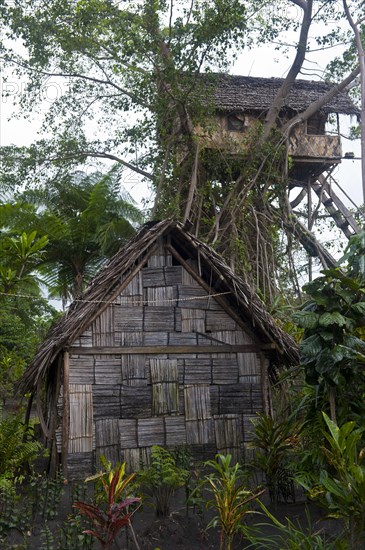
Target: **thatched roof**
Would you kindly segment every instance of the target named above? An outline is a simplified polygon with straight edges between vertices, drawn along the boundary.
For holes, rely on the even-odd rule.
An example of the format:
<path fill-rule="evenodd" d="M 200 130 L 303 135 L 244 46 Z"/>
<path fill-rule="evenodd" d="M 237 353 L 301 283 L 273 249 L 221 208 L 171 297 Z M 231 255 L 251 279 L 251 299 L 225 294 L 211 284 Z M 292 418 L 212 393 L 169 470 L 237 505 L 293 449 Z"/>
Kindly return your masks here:
<path fill-rule="evenodd" d="M 283 81 L 283 78 L 263 78 L 233 75 L 216 75 L 202 75 L 204 82 L 213 93 L 211 99 L 218 111 L 229 112 L 259 111 L 263 112 L 269 109 Z M 313 102 L 333 88 L 334 84 L 318 81 L 296 80 L 282 108 L 297 112 L 302 112 Z M 354 104 L 346 92 L 340 92 L 325 105 L 320 110 L 326 114 L 333 113 L 352 115 L 359 115 L 359 110 Z"/>
<path fill-rule="evenodd" d="M 230 306 L 255 332 L 262 342 L 275 344 L 276 352 L 283 363 L 296 363 L 298 359 L 298 349 L 293 339 L 278 327 L 273 318 L 267 311 L 263 303 L 247 284 L 232 271 L 214 250 L 187 232 L 181 223 L 170 220 L 165 220 L 152 225 L 147 223 L 128 244 L 123 247 L 97 275 L 79 300 L 75 300 L 68 310 L 51 330 L 26 371 L 20 385 L 20 391 L 33 391 L 46 376 L 53 363 L 61 351 L 71 345 L 90 324 L 102 306 L 107 302 L 112 302 L 124 277 L 131 273 L 155 245 L 158 238 L 168 234 L 173 244 L 183 251 L 185 257 L 198 258 L 203 278 L 205 273 L 215 292 L 227 293 L 225 296 Z"/>

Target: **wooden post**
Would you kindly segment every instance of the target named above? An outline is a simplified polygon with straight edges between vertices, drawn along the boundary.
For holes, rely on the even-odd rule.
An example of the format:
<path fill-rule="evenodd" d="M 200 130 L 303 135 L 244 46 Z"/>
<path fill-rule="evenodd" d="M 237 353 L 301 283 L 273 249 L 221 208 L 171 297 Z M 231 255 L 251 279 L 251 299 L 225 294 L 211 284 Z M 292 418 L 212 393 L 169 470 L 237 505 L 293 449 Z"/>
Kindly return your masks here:
<path fill-rule="evenodd" d="M 69 353 L 66 349 L 63 355 L 63 404 L 62 427 L 62 465 L 63 475 L 66 480 L 68 475 L 67 461 L 68 457 L 69 437 L 69 427 L 70 409 L 69 386 Z"/>
<path fill-rule="evenodd" d="M 260 354 L 261 380 L 262 401 L 263 403 L 263 412 L 266 414 L 272 414 L 270 403 L 269 393 L 268 374 L 268 360 L 261 352 Z"/>
<path fill-rule="evenodd" d="M 50 453 L 48 465 L 48 472 L 51 478 L 54 478 L 56 476 L 59 466 L 59 462 L 56 438 L 57 420 L 58 415 L 57 414 L 58 411 L 57 408 L 60 391 L 61 383 L 63 357 L 60 353 L 57 360 L 56 382 L 54 390 L 50 392 L 49 399 L 48 398 L 49 405 L 50 415 L 50 431 L 52 435 L 52 438 L 50 442 Z"/>
<path fill-rule="evenodd" d="M 308 231 L 312 231 L 313 226 L 312 209 L 312 190 L 311 185 L 310 178 L 308 178 L 307 187 L 307 192 L 308 220 Z M 313 265 L 312 256 L 308 254 L 308 281 L 311 282 L 312 280 L 312 269 Z"/>

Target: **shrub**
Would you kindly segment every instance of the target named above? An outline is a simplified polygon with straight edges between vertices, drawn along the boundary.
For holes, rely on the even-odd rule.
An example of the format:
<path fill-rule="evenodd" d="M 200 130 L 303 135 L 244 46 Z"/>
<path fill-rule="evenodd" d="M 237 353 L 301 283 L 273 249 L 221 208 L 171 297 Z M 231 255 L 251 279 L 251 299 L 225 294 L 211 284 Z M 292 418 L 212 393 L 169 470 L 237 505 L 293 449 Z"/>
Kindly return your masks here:
<path fill-rule="evenodd" d="M 19 415 L 13 415 L 0 420 L 0 476 L 13 477 L 18 476 L 23 472 L 25 464 L 33 463 L 40 454 L 45 452 L 43 445 L 35 440 L 33 425 L 26 426 L 23 422 Z"/>
<path fill-rule="evenodd" d="M 212 493 L 214 498 L 207 503 L 208 507 L 216 509 L 218 513 L 209 524 L 208 528 L 220 525 L 221 533 L 220 548 L 230 550 L 231 548 L 234 534 L 240 531 L 245 531 L 242 522 L 246 514 L 251 513 L 250 502 L 256 499 L 264 493 L 264 490 L 253 492 L 246 489 L 242 482 L 245 476 L 245 474 L 238 463 L 231 467 L 231 455 L 227 455 L 217 454 L 215 460 L 206 461 L 205 465 L 213 469 L 212 473 L 206 476 L 208 490 Z"/>
<path fill-rule="evenodd" d="M 275 506 L 281 496 L 286 501 L 290 498 L 294 499 L 294 488 L 291 469 L 290 454 L 296 446 L 298 439 L 298 432 L 299 428 L 297 424 L 288 419 L 283 420 L 277 419 L 263 413 L 258 413 L 256 418 L 253 422 L 254 427 L 253 438 L 250 446 L 255 449 L 255 454 L 253 462 L 254 467 L 264 473 L 267 487 L 269 491 L 271 501 Z"/>
<path fill-rule="evenodd" d="M 99 474 L 88 479 L 100 479 L 104 489 L 105 502 L 98 505 L 78 501 L 73 504 L 73 507 L 77 508 L 81 514 L 86 516 L 90 520 L 94 528 L 84 531 L 85 534 L 89 534 L 99 540 L 101 545 L 104 550 L 108 550 L 116 539 L 121 529 L 126 526 L 131 527 L 130 519 L 133 513 L 129 508 L 133 505 L 140 502 L 140 498 L 128 496 L 130 486 L 136 474 L 131 474 L 125 478 L 125 463 L 108 472 Z M 135 543 L 138 549 L 137 541 L 134 536 Z M 133 536 L 135 533 L 131 530 Z"/>
<path fill-rule="evenodd" d="M 326 426 L 323 433 L 328 443 L 327 447 L 323 446 L 322 449 L 327 462 L 326 467 L 322 467 L 319 473 L 315 472 L 309 472 L 300 476 L 299 481 L 309 492 L 309 496 L 319 501 L 327 510 L 330 517 L 343 519 L 347 531 L 350 548 L 355 549 L 361 548 L 365 527 L 365 449 L 361 447 L 364 428 L 359 428 L 354 421 L 347 422 L 340 427 L 323 412 L 323 416 Z"/>
<path fill-rule="evenodd" d="M 171 499 L 176 489 L 183 486 L 186 482 L 190 474 L 187 470 L 176 465 L 176 460 L 171 452 L 159 446 L 153 446 L 151 452 L 151 464 L 146 468 L 142 470 L 138 473 L 138 481 L 144 491 L 153 498 L 157 517 L 165 517 L 169 515 Z"/>

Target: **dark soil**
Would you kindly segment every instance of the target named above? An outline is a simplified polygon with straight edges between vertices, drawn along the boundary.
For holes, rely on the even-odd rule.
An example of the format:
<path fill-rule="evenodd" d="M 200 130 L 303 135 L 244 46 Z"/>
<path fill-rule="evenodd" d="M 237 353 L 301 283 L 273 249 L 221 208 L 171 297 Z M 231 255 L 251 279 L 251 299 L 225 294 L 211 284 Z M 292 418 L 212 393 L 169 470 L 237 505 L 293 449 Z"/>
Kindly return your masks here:
<path fill-rule="evenodd" d="M 208 524 L 214 514 L 211 510 L 198 514 L 191 509 L 187 510 L 184 504 L 184 492 L 180 491 L 174 499 L 171 508 L 171 513 L 167 518 L 161 519 L 156 518 L 153 505 L 144 504 L 135 514 L 133 518 L 133 526 L 141 550 L 219 550 L 219 532 L 217 528 L 207 529 Z M 58 509 L 57 517 L 46 521 L 37 516 L 31 530 L 21 533 L 16 527 L 10 530 L 6 539 L 0 545 L 1 550 L 77 550 L 100 549 L 99 543 L 89 544 L 83 547 L 75 542 L 62 545 L 60 529 L 66 526 L 66 530 L 70 531 L 69 515 L 76 513 L 72 507 L 71 486 L 66 486 Z M 324 512 L 311 503 L 306 502 L 302 495 L 297 503 L 278 504 L 276 510 L 269 506 L 270 511 L 281 521 L 286 524 L 286 516 L 296 524 L 300 524 L 304 531 L 308 526 L 308 511 L 310 515 L 310 522 L 313 530 L 326 532 L 332 536 L 341 529 L 339 522 L 324 520 Z M 259 527 L 260 532 L 267 534 L 276 533 L 276 530 L 268 518 L 260 514 L 249 514 L 246 523 L 250 526 L 266 523 Z M 135 547 L 130 535 L 125 531 L 118 539 L 119 550 L 131 550 Z M 247 547 L 248 543 L 242 537 L 236 536 L 234 543 L 234 550 L 241 550 Z M 86 527 L 86 523 L 73 533 L 76 538 Z"/>

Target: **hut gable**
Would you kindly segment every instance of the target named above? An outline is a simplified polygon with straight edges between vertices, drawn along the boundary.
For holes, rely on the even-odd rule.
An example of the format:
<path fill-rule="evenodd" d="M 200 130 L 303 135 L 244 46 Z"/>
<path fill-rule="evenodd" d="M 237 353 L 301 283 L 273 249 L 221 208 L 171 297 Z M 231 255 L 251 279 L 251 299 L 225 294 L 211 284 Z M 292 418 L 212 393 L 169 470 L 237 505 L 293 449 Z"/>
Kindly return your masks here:
<path fill-rule="evenodd" d="M 42 421 L 47 436 L 52 439 L 52 425 L 56 431 L 57 450 L 62 456 L 64 470 L 73 478 L 89 474 L 97 467 L 101 453 L 114 462 L 125 460 L 131 469 L 148 458 L 152 445 L 178 446 L 188 445 L 195 458 L 202 459 L 213 455 L 218 451 L 229 451 L 237 458 L 241 457 L 249 437 L 249 420 L 257 411 L 269 409 L 268 362 L 293 362 L 298 358 L 294 341 L 277 327 L 258 298 L 223 262 L 215 252 L 187 233 L 179 222 L 164 221 L 149 228 L 143 228 L 131 243 L 114 257 L 79 301 L 72 304 L 68 313 L 51 332 L 25 375 L 23 389 L 40 389 L 41 380 L 47 384 L 47 423 Z M 55 387 L 62 388 L 58 396 Z"/>

